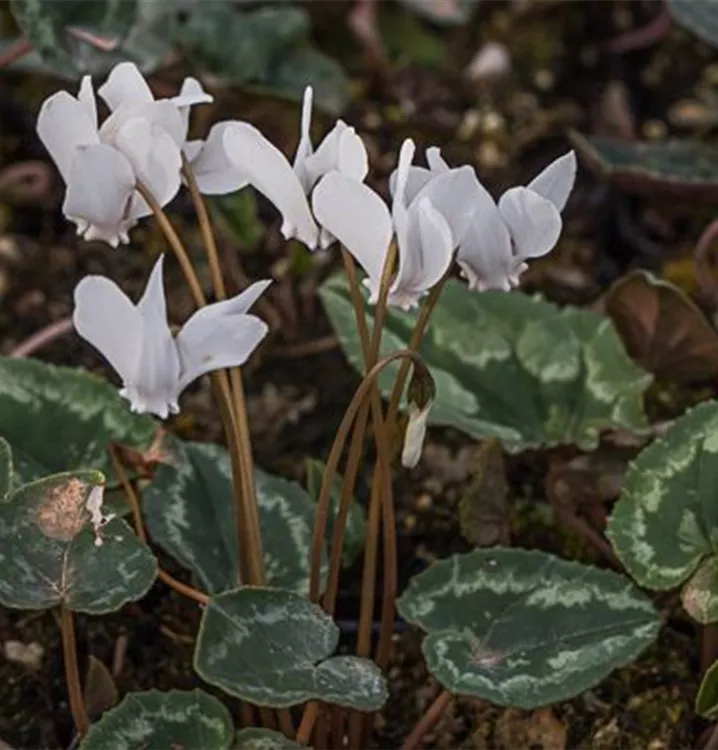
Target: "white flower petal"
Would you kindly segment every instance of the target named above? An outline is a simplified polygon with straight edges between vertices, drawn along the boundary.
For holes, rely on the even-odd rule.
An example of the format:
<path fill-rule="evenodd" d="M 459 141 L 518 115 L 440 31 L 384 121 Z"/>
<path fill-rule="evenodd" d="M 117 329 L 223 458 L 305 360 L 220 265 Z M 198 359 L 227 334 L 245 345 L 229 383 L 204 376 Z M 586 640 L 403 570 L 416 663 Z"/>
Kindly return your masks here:
<path fill-rule="evenodd" d="M 65 91 L 61 91 L 46 99 L 40 110 L 37 123 L 37 133 L 56 165 L 65 182 L 69 183 L 71 167 L 76 152 L 79 147 L 100 143 L 96 127 L 85 105 Z"/>
<path fill-rule="evenodd" d="M 574 184 L 577 168 L 575 152 L 572 150 L 558 158 L 542 171 L 527 187 L 534 192 L 553 203 L 558 211 L 562 211 L 565 206 Z"/>
<path fill-rule="evenodd" d="M 426 150 L 426 157 L 429 168 L 433 173 L 440 174 L 450 170 L 449 166 L 443 158 L 439 147 L 431 147 Z"/>
<path fill-rule="evenodd" d="M 312 113 L 313 97 L 313 90 L 311 86 L 307 86 L 304 91 L 302 109 L 300 131 L 300 140 L 297 147 L 293 164 L 293 168 L 303 187 L 305 194 L 308 194 L 313 184 L 305 165 L 306 160 L 313 154 L 313 146 L 310 133 Z"/>
<path fill-rule="evenodd" d="M 152 102 L 154 98 L 146 81 L 135 64 L 130 62 L 124 62 L 115 66 L 110 73 L 105 83 L 98 90 L 99 95 L 107 105 L 112 112 L 124 104 L 131 103 L 136 105 Z"/>
<path fill-rule="evenodd" d="M 419 298 L 435 285 L 446 272 L 452 260 L 453 240 L 449 225 L 439 211 L 434 208 L 428 198 L 421 198 L 411 206 L 408 215 L 407 241 L 399 244 L 399 267 L 388 298 L 389 304 L 407 309 L 417 304 Z"/>
<path fill-rule="evenodd" d="M 383 200 L 368 186 L 338 172 L 331 172 L 322 178 L 312 194 L 312 202 L 314 213 L 320 224 L 342 243 L 367 273 L 370 283 L 378 287 L 391 238 L 393 233 L 391 216 Z"/>
<path fill-rule="evenodd" d="M 424 167 L 414 166 L 409 167 L 405 191 L 405 199 L 407 203 L 411 203 L 419 192 L 435 177 L 430 170 Z M 389 186 L 390 194 L 394 199 L 398 169 L 395 169 L 391 174 L 389 180 Z"/>
<path fill-rule="evenodd" d="M 331 171 L 337 170 L 349 177 L 359 181 L 363 181 L 368 171 L 368 159 L 365 147 L 362 140 L 356 133 L 354 128 L 339 120 L 313 153 L 304 161 L 303 168 L 305 175 L 305 188 L 307 192 L 323 176 Z"/>
<path fill-rule="evenodd" d="M 225 148 L 233 164 L 246 175 L 249 183 L 272 202 L 283 217 L 281 230 L 285 239 L 296 237 L 311 249 L 315 249 L 318 241 L 318 228 L 311 214 L 306 196 L 299 180 L 285 156 L 255 128 L 247 123 L 234 122 L 232 127 L 227 129 L 224 136 Z"/>
<path fill-rule="evenodd" d="M 398 163 L 396 170 L 396 178 L 392 196 L 394 204 L 399 203 L 405 206 L 409 206 L 410 200 L 407 195 L 407 185 L 415 151 L 415 145 L 412 139 L 405 139 L 400 149 Z"/>
<path fill-rule="evenodd" d="M 192 77 L 186 77 L 184 80 L 178 95 L 169 99 L 177 108 L 188 108 L 195 105 L 211 103 L 214 99 L 212 95 L 205 91 L 200 82 L 196 79 Z"/>
<path fill-rule="evenodd" d="M 95 130 L 97 130 L 98 119 L 97 112 L 97 104 L 92 83 L 91 76 L 87 75 L 82 78 L 80 89 L 78 93 L 78 100 L 85 108 Z"/>
<path fill-rule="evenodd" d="M 232 315 L 217 317 L 213 316 L 195 321 L 192 326 L 185 326 L 178 335 L 177 342 L 181 365 L 181 375 L 179 383 L 179 392 L 197 378 L 206 373 L 217 369 L 240 366 L 244 364 L 267 333 L 268 327 L 263 321 L 252 315 Z"/>
<path fill-rule="evenodd" d="M 553 203 L 528 188 L 516 187 L 505 192 L 499 201 L 498 208 L 511 236 L 514 247 L 514 254 L 520 259 L 541 257 L 551 251 L 557 242 L 561 232 L 562 224 L 560 213 Z"/>
<path fill-rule="evenodd" d="M 248 183 L 244 174 L 229 157 L 226 151 L 224 140 L 224 135 L 227 128 L 232 123 L 220 122 L 212 127 L 204 143 L 195 141 L 186 143 L 184 148 L 185 154 L 189 160 L 200 191 L 204 194 L 225 194 L 237 191 Z"/>
<path fill-rule="evenodd" d="M 138 371 L 142 345 L 143 328 L 141 315 L 131 301 L 114 282 L 107 278 L 99 276 L 87 276 L 80 281 L 74 290 L 74 301 L 73 324 L 78 334 L 100 352 L 124 382 L 134 380 Z"/>
<path fill-rule="evenodd" d="M 184 332 L 185 338 L 194 336 L 193 331 L 196 325 L 202 330 L 206 330 L 212 320 L 216 320 L 223 317 L 245 315 L 258 299 L 271 284 L 273 280 L 264 280 L 254 283 L 241 293 L 229 299 L 204 306 L 195 312 L 184 325 L 180 333 Z"/>
<path fill-rule="evenodd" d="M 72 163 L 63 210 L 67 218 L 77 223 L 87 239 L 102 239 L 115 246 L 129 227 L 126 220 L 129 202 L 135 187 L 135 175 L 127 158 L 113 147 L 102 144 L 79 148 Z M 89 225 L 94 225 L 91 232 Z"/>
<path fill-rule="evenodd" d="M 508 278 L 512 268 L 513 259 L 509 232 L 493 199 L 483 186 L 477 181 L 475 212 L 459 245 L 457 256 L 457 261 L 469 283 L 469 288 L 482 290 L 488 288 L 509 289 L 510 285 Z"/>
<path fill-rule="evenodd" d="M 409 409 L 409 416 L 404 439 L 401 459 L 402 465 L 406 468 L 414 468 L 418 463 L 421 456 L 427 428 L 427 421 L 430 410 L 430 405 L 422 409 L 414 404 L 410 404 Z"/>
<path fill-rule="evenodd" d="M 151 273 L 144 293 L 136 307 L 142 317 L 144 333 L 139 367 L 135 381 L 126 381 L 127 397 L 141 410 L 155 413 L 164 418 L 169 411 L 173 411 L 179 394 L 178 388 L 180 368 L 179 358 L 176 344 L 168 324 L 163 278 L 163 265 L 164 255 L 160 255 Z"/>

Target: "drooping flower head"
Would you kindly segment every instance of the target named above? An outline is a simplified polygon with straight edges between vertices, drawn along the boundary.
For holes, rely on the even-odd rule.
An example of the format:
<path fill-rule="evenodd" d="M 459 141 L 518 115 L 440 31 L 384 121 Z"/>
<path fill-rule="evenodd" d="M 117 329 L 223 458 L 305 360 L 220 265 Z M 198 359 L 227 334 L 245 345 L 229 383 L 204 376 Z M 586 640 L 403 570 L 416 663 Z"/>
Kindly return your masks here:
<path fill-rule="evenodd" d="M 174 338 L 168 325 L 163 280 L 163 255 L 154 266 L 143 296 L 135 306 L 113 281 L 101 276 L 87 276 L 75 288 L 75 306 L 73 322 L 78 334 L 98 350 L 118 374 L 123 384 L 120 394 L 129 400 L 131 411 L 152 413 L 163 419 L 179 410 L 178 400 L 181 393 L 190 383 L 203 374 L 218 369 L 243 365 L 267 332 L 267 325 L 255 316 L 248 314 L 249 309 L 271 282 L 263 281 L 255 283 L 242 293 L 230 299 L 203 307 L 194 314 Z"/>
<path fill-rule="evenodd" d="M 179 96 L 172 99 L 155 100 L 146 82 L 134 63 L 120 63 L 111 71 L 105 84 L 98 89 L 98 94 L 111 111 L 110 116 L 99 126 L 95 95 L 90 76 L 83 77 L 77 98 L 62 90 L 49 98 L 42 104 L 37 123 L 38 135 L 54 160 L 67 187 L 63 210 L 67 218 L 77 225 L 78 233 L 89 240 L 102 240 L 113 246 L 129 241 L 128 232 L 140 218 L 149 214 L 151 209 L 135 189 L 137 182 L 143 183 L 162 207 L 175 197 L 180 185 L 181 151 L 187 135 L 189 106 L 212 100 L 195 79 L 186 79 Z"/>

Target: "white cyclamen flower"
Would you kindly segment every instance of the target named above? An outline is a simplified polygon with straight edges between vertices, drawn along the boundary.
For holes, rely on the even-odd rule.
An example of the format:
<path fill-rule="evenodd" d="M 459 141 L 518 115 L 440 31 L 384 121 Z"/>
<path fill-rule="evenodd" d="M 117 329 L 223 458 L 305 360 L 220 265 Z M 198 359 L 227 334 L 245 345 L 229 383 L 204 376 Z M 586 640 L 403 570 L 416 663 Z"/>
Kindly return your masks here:
<path fill-rule="evenodd" d="M 363 180 L 368 170 L 367 157 L 363 143 L 352 127 L 339 120 L 315 151 L 310 138 L 312 99 L 312 88 L 306 87 L 302 110 L 301 136 L 293 164 L 256 128 L 248 123 L 233 121 L 218 123 L 213 127 L 204 143 L 191 142 L 186 150 L 201 189 L 207 192 L 231 192 L 248 183 L 265 196 L 277 208 L 283 219 L 281 231 L 285 239 L 297 238 L 313 250 L 320 244 L 325 248 L 333 239 L 318 227 L 310 209 L 308 196 L 316 183 L 324 174 L 335 170 L 357 181 Z"/>
<path fill-rule="evenodd" d="M 393 191 L 394 195 L 391 213 L 378 195 L 364 184 L 332 171 L 320 180 L 313 193 L 313 208 L 318 220 L 348 249 L 367 273 L 365 283 L 370 291 L 370 303 L 377 302 L 382 272 L 392 237 L 396 233 L 398 256 L 398 269 L 389 289 L 388 304 L 406 309 L 415 306 L 420 298 L 440 280 L 450 265 L 455 244 L 451 225 L 463 231 L 471 217 L 470 201 L 456 199 L 467 191 L 473 180 L 470 168 L 460 168 L 432 178 L 428 170 L 411 166 L 415 148 L 411 140 L 407 139 L 402 146 Z"/>
<path fill-rule="evenodd" d="M 267 324 L 246 312 L 272 281 L 257 282 L 242 293 L 230 299 L 203 307 L 194 314 L 174 338 L 168 325 L 163 280 L 163 256 L 160 256 L 152 271 L 144 294 L 136 305 L 109 279 L 99 276 L 87 276 L 76 286 L 73 322 L 78 334 L 98 350 L 119 375 L 124 385 L 120 394 L 129 400 L 132 411 L 153 413 L 163 419 L 179 411 L 178 400 L 181 393 L 190 383 L 203 374 L 218 369 L 242 365 L 267 333 Z"/>
<path fill-rule="evenodd" d="M 426 434 L 427 422 L 431 406 L 431 403 L 421 409 L 417 404 L 409 404 L 408 415 L 408 421 L 406 429 L 401 459 L 402 465 L 406 468 L 414 468 L 418 463 L 421 455 Z"/>
<path fill-rule="evenodd" d="M 37 123 L 38 135 L 54 160 L 67 187 L 63 210 L 66 217 L 77 225 L 78 233 L 88 239 L 104 240 L 115 248 L 120 242 L 128 242 L 128 230 L 152 211 L 134 188 L 139 180 L 147 187 L 160 205 L 164 206 L 174 197 L 180 185 L 181 150 L 186 138 L 189 106 L 210 99 L 193 79 L 186 79 L 181 95 L 175 99 L 155 100 L 146 82 L 133 63 L 121 63 L 114 68 L 98 93 L 111 110 L 111 115 L 99 127 L 95 96 L 90 76 L 84 76 L 77 98 L 62 90 L 49 98 L 42 104 Z"/>

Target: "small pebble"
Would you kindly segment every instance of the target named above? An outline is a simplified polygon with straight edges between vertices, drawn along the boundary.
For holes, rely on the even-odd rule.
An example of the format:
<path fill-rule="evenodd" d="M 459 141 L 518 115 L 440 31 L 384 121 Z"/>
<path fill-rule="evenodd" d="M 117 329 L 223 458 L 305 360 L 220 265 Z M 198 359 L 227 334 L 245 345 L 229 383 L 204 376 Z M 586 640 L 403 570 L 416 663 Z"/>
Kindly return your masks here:
<path fill-rule="evenodd" d="M 466 77 L 474 81 L 484 81 L 505 76 L 511 70 L 511 58 L 508 49 L 505 45 L 495 42 L 488 42 L 479 49 L 465 70 Z"/>
<path fill-rule="evenodd" d="M 429 510 L 432 506 L 433 502 L 433 498 L 427 493 L 423 493 L 416 498 L 414 506 L 417 511 L 424 512 Z"/>
<path fill-rule="evenodd" d="M 40 668 L 45 649 L 37 642 L 32 642 L 28 644 L 15 640 L 9 640 L 4 643 L 4 653 L 7 660 L 21 665 L 28 669 L 37 670 Z"/>

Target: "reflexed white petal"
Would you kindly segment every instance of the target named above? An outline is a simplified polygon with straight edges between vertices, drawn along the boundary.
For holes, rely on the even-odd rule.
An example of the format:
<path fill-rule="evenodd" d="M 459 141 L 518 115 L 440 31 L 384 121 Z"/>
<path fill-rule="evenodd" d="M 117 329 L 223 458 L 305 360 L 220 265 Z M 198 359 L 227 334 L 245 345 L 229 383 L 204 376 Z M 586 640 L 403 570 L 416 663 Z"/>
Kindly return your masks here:
<path fill-rule="evenodd" d="M 205 142 L 193 141 L 185 144 L 184 151 L 189 161 L 199 188 L 203 194 L 224 194 L 234 192 L 247 185 L 247 180 L 244 174 L 229 158 L 225 148 L 224 135 L 230 123 L 222 122 L 215 124 L 211 129 Z"/>
<path fill-rule="evenodd" d="M 320 224 L 342 243 L 367 273 L 370 282 L 378 285 L 393 231 L 391 217 L 383 199 L 365 184 L 337 172 L 330 172 L 321 179 L 312 194 L 312 202 L 314 213 Z"/>
<path fill-rule="evenodd" d="M 177 108 L 187 108 L 199 104 L 211 103 L 213 100 L 213 96 L 204 90 L 200 82 L 196 79 L 192 77 L 186 77 L 184 80 L 178 95 L 169 99 Z"/>
<path fill-rule="evenodd" d="M 103 144 L 99 144 L 79 149 L 72 163 L 63 210 L 64 214 L 73 221 L 81 220 L 87 224 L 79 226 L 88 239 L 97 238 L 104 239 L 115 246 L 117 237 L 128 230 L 124 222 L 135 183 L 135 175 L 129 162 L 118 150 Z M 88 235 L 87 225 L 95 225 L 93 232 Z"/>
<path fill-rule="evenodd" d="M 393 192 L 393 199 L 394 203 L 400 203 L 407 207 L 410 202 L 406 194 L 408 178 L 410 172 L 415 151 L 415 145 L 412 139 L 405 139 L 400 149 L 398 163 L 396 171 L 396 179 Z"/>
<path fill-rule="evenodd" d="M 91 76 L 87 75 L 82 78 L 80 89 L 78 93 L 78 100 L 85 108 L 92 123 L 95 130 L 97 129 L 98 118 L 97 113 L 97 104 L 92 83 Z"/>
<path fill-rule="evenodd" d="M 223 317 L 245 315 L 257 300 L 271 284 L 273 280 L 265 280 L 254 283 L 241 293 L 229 299 L 204 306 L 195 312 L 183 326 L 180 333 L 184 333 L 185 339 L 196 338 L 195 330 L 205 331 L 212 321 Z"/>
<path fill-rule="evenodd" d="M 337 169 L 343 174 L 359 181 L 363 181 L 368 173 L 368 158 L 365 146 L 360 136 L 355 132 L 354 128 L 347 127 L 340 135 L 338 140 Z"/>
<path fill-rule="evenodd" d="M 105 83 L 98 90 L 98 94 L 112 111 L 127 103 L 140 104 L 152 102 L 154 98 L 146 81 L 135 64 L 130 62 L 124 62 L 115 66 L 110 73 Z"/>
<path fill-rule="evenodd" d="M 407 203 L 411 203 L 416 196 L 434 177 L 431 171 L 425 167 L 411 166 L 409 170 L 405 191 L 405 199 Z M 389 183 L 390 194 L 394 199 L 398 169 L 396 169 L 390 174 Z"/>
<path fill-rule="evenodd" d="M 144 336 L 139 368 L 135 380 L 126 382 L 128 397 L 133 395 L 135 403 L 144 402 L 146 410 L 161 415 L 164 410 L 160 405 L 166 404 L 168 411 L 179 395 L 178 387 L 180 368 L 177 346 L 168 325 L 165 295 L 163 283 L 163 254 L 158 259 L 151 273 L 144 293 L 136 307 L 142 317 Z"/>
<path fill-rule="evenodd" d="M 450 170 L 449 166 L 443 158 L 439 147 L 429 147 L 426 152 L 426 157 L 429 168 L 433 173 L 439 174 Z"/>
<path fill-rule="evenodd" d="M 453 241 L 450 228 L 443 216 L 435 209 L 427 198 L 422 198 L 412 205 L 408 215 L 409 226 L 407 234 L 407 242 L 399 245 L 399 267 L 388 298 L 389 304 L 407 309 L 417 304 L 419 298 L 436 284 L 448 269 L 452 259 Z"/>
<path fill-rule="evenodd" d="M 231 315 L 219 317 L 211 316 L 200 321 L 195 321 L 193 326 L 185 326 L 178 335 L 177 342 L 181 365 L 181 374 L 179 384 L 179 392 L 198 377 L 213 370 L 243 365 L 267 333 L 268 327 L 263 321 L 252 315 Z"/>
<path fill-rule="evenodd" d="M 304 161 L 303 168 L 305 175 L 305 188 L 308 192 L 315 183 L 324 175 L 332 171 L 337 170 L 349 177 L 359 181 L 363 181 L 368 171 L 368 159 L 363 142 L 352 127 L 347 126 L 344 122 L 338 121 L 315 151 Z"/>
<path fill-rule="evenodd" d="M 69 182 L 72 162 L 78 147 L 100 143 L 95 124 L 89 114 L 85 105 L 65 91 L 61 91 L 46 99 L 40 110 L 37 123 L 37 130 L 39 137 L 50 154 L 65 182 Z"/>
<path fill-rule="evenodd" d="M 551 251 L 557 242 L 561 232 L 562 224 L 560 213 L 554 204 L 528 188 L 516 187 L 505 192 L 499 201 L 498 208 L 509 231 L 514 245 L 514 254 L 521 259 L 540 257 Z"/>
<path fill-rule="evenodd" d="M 423 187 L 416 196 L 416 202 L 427 198 L 433 207 L 445 218 L 451 230 L 455 245 L 459 244 L 476 210 L 476 206 L 481 200 L 480 193 L 482 189 L 473 169 L 467 166 L 440 172 Z"/>
<path fill-rule="evenodd" d="M 558 158 L 542 171 L 527 187 L 531 190 L 553 203 L 558 211 L 562 211 L 567 201 L 574 184 L 577 168 L 575 152 L 572 150 Z"/>
<path fill-rule="evenodd" d="M 247 123 L 234 122 L 224 135 L 224 142 L 229 158 L 237 168 L 246 174 L 249 183 L 272 202 L 283 217 L 281 231 L 286 240 L 295 237 L 314 250 L 318 240 L 318 228 L 310 212 L 309 205 L 301 184 L 285 156 L 255 128 Z"/>
<path fill-rule="evenodd" d="M 134 379 L 138 370 L 142 345 L 143 328 L 141 315 L 129 299 L 114 282 L 107 278 L 99 276 L 87 276 L 80 281 L 74 292 L 74 301 L 73 324 L 78 334 L 100 352 L 124 382 Z"/>
<path fill-rule="evenodd" d="M 313 154 L 313 148 L 310 131 L 311 125 L 313 98 L 313 90 L 311 86 L 307 86 L 304 91 L 302 109 L 300 131 L 300 139 L 297 148 L 293 164 L 293 168 L 299 179 L 306 194 L 308 194 L 313 184 L 306 167 L 305 161 Z"/>
<path fill-rule="evenodd" d="M 488 288 L 510 289 L 508 277 L 512 267 L 513 259 L 509 232 L 494 201 L 479 182 L 479 189 L 476 194 L 475 212 L 459 245 L 457 256 L 457 261 L 469 283 L 469 288 L 482 290 Z"/>

